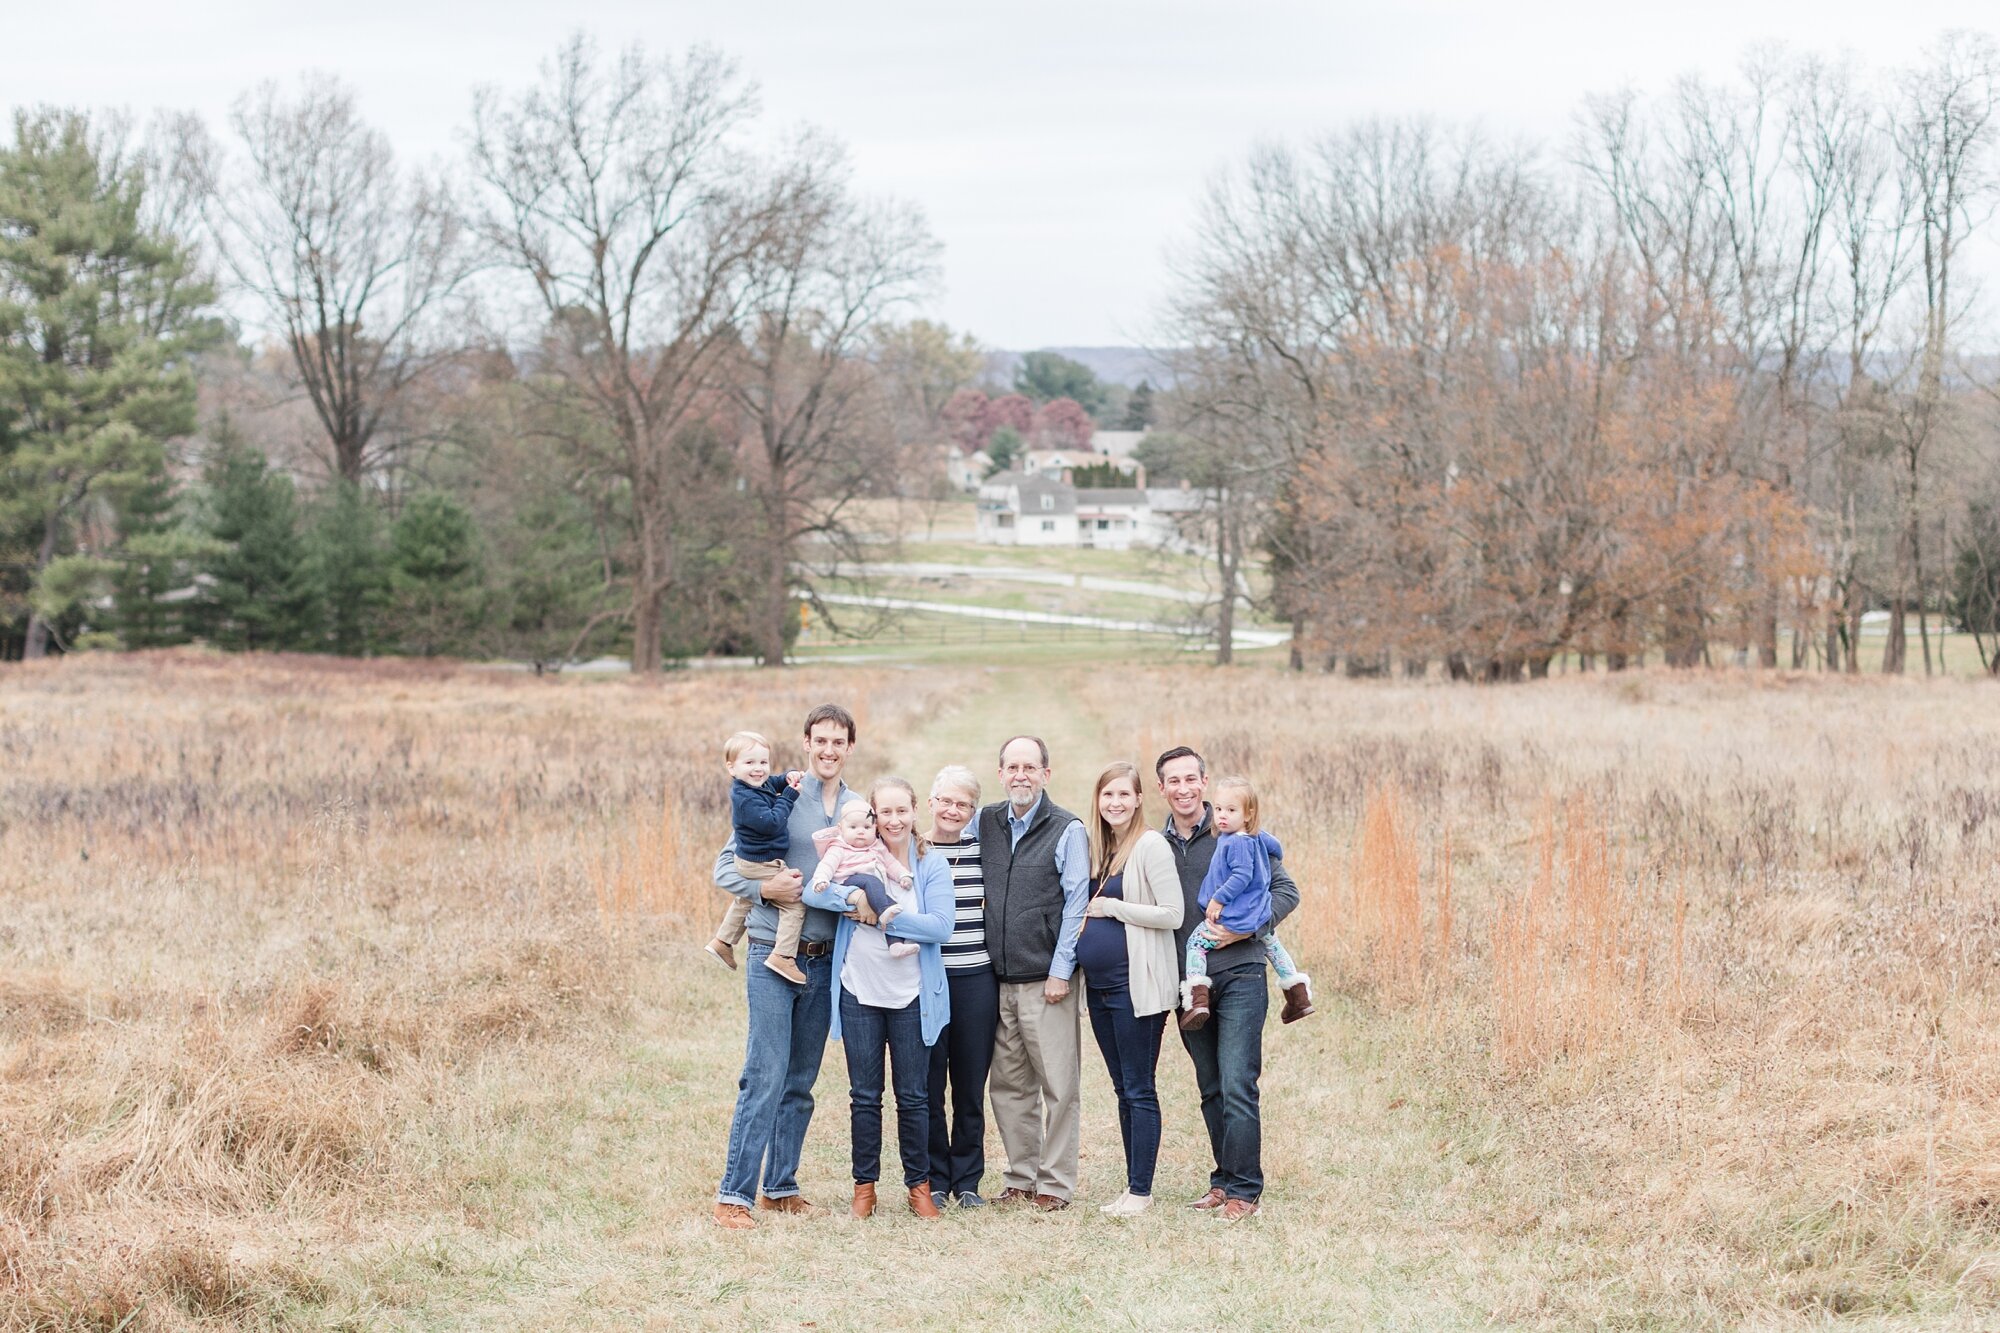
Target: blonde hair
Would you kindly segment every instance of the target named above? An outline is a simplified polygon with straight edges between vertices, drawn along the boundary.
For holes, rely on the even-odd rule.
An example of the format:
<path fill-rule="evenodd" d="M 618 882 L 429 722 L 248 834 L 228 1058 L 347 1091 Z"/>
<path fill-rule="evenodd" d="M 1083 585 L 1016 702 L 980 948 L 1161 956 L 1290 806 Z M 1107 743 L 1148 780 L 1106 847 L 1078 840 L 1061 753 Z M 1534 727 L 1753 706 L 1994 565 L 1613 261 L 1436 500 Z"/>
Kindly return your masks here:
<path fill-rule="evenodd" d="M 902 790 L 909 797 L 912 813 L 912 825 L 910 833 L 916 856 L 920 861 L 931 849 L 930 841 L 915 826 L 916 794 L 912 784 L 897 775 L 878 777 L 868 788 L 868 803 L 872 813 L 876 805 L 879 794 L 886 789 Z"/>
<path fill-rule="evenodd" d="M 746 730 L 736 732 L 726 739 L 723 749 L 724 764 L 733 764 L 744 753 L 755 746 L 762 746 L 776 758 L 770 741 L 760 733 Z"/>
<path fill-rule="evenodd" d="M 1098 777 L 1092 791 L 1089 823 L 1092 875 L 1101 879 L 1122 870 L 1135 844 L 1146 831 L 1143 790 L 1137 765 L 1125 761 L 1115 761 L 1106 767 Z M 1132 816 L 1122 830 L 1113 830 L 1100 811 L 1099 798 L 1106 787 L 1117 778 L 1125 778 L 1131 783 L 1135 798 Z"/>
<path fill-rule="evenodd" d="M 1248 834 L 1255 834 L 1260 831 L 1259 804 L 1256 790 L 1250 780 L 1244 777 L 1231 775 L 1217 779 L 1212 789 L 1217 799 L 1224 790 L 1238 790 L 1243 796 L 1244 827 L 1242 831 Z"/>

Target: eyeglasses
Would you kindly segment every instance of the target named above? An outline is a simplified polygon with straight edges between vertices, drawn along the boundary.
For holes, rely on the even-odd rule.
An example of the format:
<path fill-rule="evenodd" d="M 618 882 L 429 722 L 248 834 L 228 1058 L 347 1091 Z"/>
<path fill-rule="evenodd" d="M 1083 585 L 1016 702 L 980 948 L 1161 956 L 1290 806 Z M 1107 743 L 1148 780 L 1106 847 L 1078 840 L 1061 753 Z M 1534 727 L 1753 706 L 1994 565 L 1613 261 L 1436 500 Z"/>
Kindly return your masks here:
<path fill-rule="evenodd" d="M 949 798 L 933 796 L 932 800 L 934 807 L 961 812 L 969 812 L 974 808 L 971 802 Z"/>

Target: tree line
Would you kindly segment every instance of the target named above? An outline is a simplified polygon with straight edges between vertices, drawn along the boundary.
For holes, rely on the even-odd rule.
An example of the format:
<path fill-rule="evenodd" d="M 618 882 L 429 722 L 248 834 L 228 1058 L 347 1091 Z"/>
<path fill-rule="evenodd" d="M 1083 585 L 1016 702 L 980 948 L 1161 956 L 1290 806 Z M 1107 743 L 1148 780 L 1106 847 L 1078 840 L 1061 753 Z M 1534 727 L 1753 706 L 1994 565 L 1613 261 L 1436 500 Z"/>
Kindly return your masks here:
<path fill-rule="evenodd" d="M 1514 680 L 1568 659 L 1616 668 L 1643 658 L 1860 669 L 1863 618 L 1887 616 L 1883 669 L 1935 668 L 1945 621 L 1973 629 L 1983 663 L 2000 670 L 2000 362 L 1965 256 L 2000 199 L 1994 44 L 1953 33 L 1914 68 L 1886 72 L 1764 49 L 1731 78 L 1588 99 L 1564 145 L 1510 144 L 1421 120 L 1375 121 L 1256 153 L 1212 184 L 1178 264 L 1162 383 L 1127 391 L 1052 353 L 1029 353 L 1002 385 L 975 340 L 918 316 L 937 279 L 938 246 L 913 206 L 856 190 L 841 146 L 820 130 L 773 131 L 737 66 L 706 48 L 660 58 L 571 38 L 528 85 L 477 93 L 455 163 L 408 163 L 329 76 L 249 90 L 221 126 L 164 114 L 145 127 L 65 108 L 22 110 L 0 155 L 0 656 L 202 640 L 222 647 L 503 656 L 553 663 L 613 651 L 647 671 L 681 655 L 722 651 L 781 662 L 820 572 L 869 549 L 860 515 L 878 499 L 945 497 L 939 447 L 982 450 L 1001 468 L 1032 447 L 1084 448 L 1093 429 L 1145 429 L 1148 476 L 1187 481 L 1207 502 L 1199 534 L 1228 590 L 1268 563 L 1271 609 L 1294 625 L 1294 664 Z M 1225 659 L 1238 597 L 1216 605 Z"/>
<path fill-rule="evenodd" d="M 1295 658 L 1364 673 L 1441 667 L 1459 679 L 1542 675 L 1562 656 L 1617 669 L 1647 653 L 1676 666 L 1732 658 L 1761 665 L 1860 670 L 1863 616 L 1887 612 L 1883 670 L 1936 669 L 1944 620 L 1973 629 L 1983 665 L 2000 671 L 2000 485 L 1994 324 L 1975 300 L 1965 250 L 1996 204 L 1996 53 L 1989 37 L 1954 32 L 1915 67 L 1878 74 L 1848 63 L 1759 49 L 1726 81 L 1687 77 L 1658 99 L 1627 92 L 1588 99 L 1560 149 L 1497 142 L 1421 120 L 1371 121 L 1302 145 L 1265 147 L 1215 183 L 1179 265 L 1176 424 L 1203 447 L 1217 560 L 1270 559 L 1276 608 L 1295 626 Z"/>

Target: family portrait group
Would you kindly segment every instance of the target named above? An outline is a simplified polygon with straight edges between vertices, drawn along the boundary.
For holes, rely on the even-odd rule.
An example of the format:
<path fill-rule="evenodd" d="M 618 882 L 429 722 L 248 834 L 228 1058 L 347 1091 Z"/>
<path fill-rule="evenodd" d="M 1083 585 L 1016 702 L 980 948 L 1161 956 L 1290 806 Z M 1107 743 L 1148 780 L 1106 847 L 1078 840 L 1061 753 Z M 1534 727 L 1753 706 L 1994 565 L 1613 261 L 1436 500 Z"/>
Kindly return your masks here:
<path fill-rule="evenodd" d="M 997 748 L 1002 799 L 983 806 L 981 780 L 968 766 L 947 765 L 930 780 L 923 813 L 912 781 L 884 775 L 859 791 L 844 779 L 859 736 L 851 712 L 825 703 L 804 720 L 805 769 L 778 770 L 778 747 L 755 731 L 732 734 L 722 749 L 730 779 L 732 837 L 714 862 L 714 881 L 732 900 L 705 952 L 746 977 L 747 1045 L 713 1217 L 720 1228 L 753 1229 L 757 1212 L 815 1216 L 828 1210 L 805 1199 L 797 1178 L 827 1038 L 842 1042 L 849 1076 L 854 1218 L 878 1208 L 885 1089 L 893 1095 L 903 1188 L 917 1217 L 985 1206 L 987 1096 L 1007 1160 L 995 1204 L 1058 1212 L 1078 1194 L 1083 1010 L 1115 1091 L 1125 1166 L 1124 1190 L 1100 1211 L 1130 1218 L 1151 1207 L 1162 1124 L 1155 1073 L 1170 1015 L 1191 1060 L 1214 1165 L 1192 1208 L 1234 1220 L 1256 1213 L 1263 1188 L 1258 1083 L 1272 969 L 1288 1023 L 1312 1014 L 1311 985 L 1274 932 L 1300 899 L 1247 778 L 1211 775 L 1201 754 L 1184 745 L 1164 750 L 1147 774 L 1123 759 L 1102 768 L 1083 815 L 1060 808 L 1048 794 L 1052 758 L 1042 738 L 1019 733 Z M 1155 828 L 1146 817 L 1147 787 L 1164 797 L 1167 815 Z"/>

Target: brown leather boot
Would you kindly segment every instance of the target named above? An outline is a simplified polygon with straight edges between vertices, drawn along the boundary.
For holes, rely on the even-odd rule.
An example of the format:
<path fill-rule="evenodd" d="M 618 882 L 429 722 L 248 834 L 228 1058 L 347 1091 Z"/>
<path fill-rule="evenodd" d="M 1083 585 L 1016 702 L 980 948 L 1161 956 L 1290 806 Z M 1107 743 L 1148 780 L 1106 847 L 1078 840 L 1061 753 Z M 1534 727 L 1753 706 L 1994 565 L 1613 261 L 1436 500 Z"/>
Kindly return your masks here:
<path fill-rule="evenodd" d="M 876 1185 L 871 1182 L 856 1182 L 851 1209 L 851 1216 L 858 1219 L 865 1219 L 873 1215 L 877 1205 Z"/>
<path fill-rule="evenodd" d="M 911 1211 L 918 1217 L 933 1220 L 939 1219 L 941 1214 L 933 1199 L 931 1190 L 928 1182 L 924 1182 L 909 1190 Z"/>
<path fill-rule="evenodd" d="M 737 1230 L 754 1229 L 757 1225 L 748 1208 L 744 1206 L 730 1203 L 719 1202 L 714 1205 L 713 1218 L 715 1225 L 724 1229 Z"/>
<path fill-rule="evenodd" d="M 808 979 L 793 958 L 773 953 L 766 958 L 765 967 L 795 984 L 806 984 Z"/>
<path fill-rule="evenodd" d="M 1288 1024 L 1313 1014 L 1315 1010 L 1311 1000 L 1310 979 L 1303 974 L 1299 974 L 1297 980 L 1283 991 L 1285 999 L 1281 1014 L 1281 1022 Z"/>

